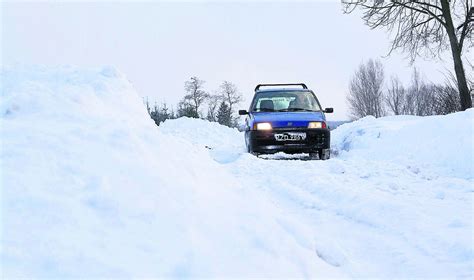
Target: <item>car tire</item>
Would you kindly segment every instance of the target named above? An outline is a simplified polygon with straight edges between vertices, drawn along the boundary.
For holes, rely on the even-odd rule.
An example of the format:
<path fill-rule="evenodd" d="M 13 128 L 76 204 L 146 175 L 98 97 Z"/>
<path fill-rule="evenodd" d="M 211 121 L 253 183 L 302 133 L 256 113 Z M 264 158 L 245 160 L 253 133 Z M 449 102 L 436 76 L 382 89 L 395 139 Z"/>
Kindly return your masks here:
<path fill-rule="evenodd" d="M 253 150 L 250 144 L 248 144 L 247 147 L 247 152 L 251 154 L 254 154 Z"/>
<path fill-rule="evenodd" d="M 251 143 L 247 144 L 247 151 L 248 153 L 253 155 L 257 157 L 258 157 L 260 153 L 253 151 L 253 149 L 251 145 L 249 144 Z"/>
<path fill-rule="evenodd" d="M 318 151 L 319 159 L 322 160 L 326 160 L 330 159 L 330 149 L 321 149 L 319 150 Z"/>
<path fill-rule="evenodd" d="M 245 139 L 246 149 L 248 153 L 249 153 L 253 152 L 251 151 L 251 147 L 249 141 L 249 135 L 247 130 L 245 133 Z"/>
<path fill-rule="evenodd" d="M 251 154 L 256 157 L 259 158 L 260 153 L 254 152 L 251 153 Z"/>
<path fill-rule="evenodd" d="M 314 153 L 309 153 L 309 159 L 315 160 L 313 159 L 319 159 L 319 153 L 317 152 L 312 152 Z"/>

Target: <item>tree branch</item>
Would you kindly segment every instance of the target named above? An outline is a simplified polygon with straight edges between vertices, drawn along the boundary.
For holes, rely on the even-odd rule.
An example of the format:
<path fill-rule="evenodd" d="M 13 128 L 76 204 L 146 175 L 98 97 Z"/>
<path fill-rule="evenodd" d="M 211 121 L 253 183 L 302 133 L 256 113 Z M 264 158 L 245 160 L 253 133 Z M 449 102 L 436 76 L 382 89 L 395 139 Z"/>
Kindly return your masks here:
<path fill-rule="evenodd" d="M 446 27 L 446 23 L 439 17 L 439 15 L 434 14 L 432 11 L 424 7 L 420 7 L 419 9 L 401 2 L 396 2 L 395 0 L 394 4 L 397 5 L 422 13 L 429 15 L 430 15 L 433 17 L 440 23 L 444 26 Z M 417 1 L 412 1 L 412 3 L 420 3 Z"/>
<path fill-rule="evenodd" d="M 470 29 L 469 27 L 470 23 L 474 21 L 473 17 L 474 11 L 474 7 L 470 7 L 470 10 L 469 7 L 467 5 L 467 0 L 466 1 L 466 10 L 469 9 L 466 14 L 466 16 L 464 24 L 462 24 L 462 29 L 459 42 L 459 47 L 461 51 L 462 51 L 464 40 Z"/>

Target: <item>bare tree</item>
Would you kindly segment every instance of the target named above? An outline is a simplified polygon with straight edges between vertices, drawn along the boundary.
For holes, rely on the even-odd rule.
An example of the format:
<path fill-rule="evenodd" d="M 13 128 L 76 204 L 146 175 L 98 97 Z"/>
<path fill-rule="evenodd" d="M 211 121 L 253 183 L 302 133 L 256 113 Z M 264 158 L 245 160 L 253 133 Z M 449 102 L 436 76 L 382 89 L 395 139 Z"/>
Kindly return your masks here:
<path fill-rule="evenodd" d="M 349 90 L 349 95 L 347 96 L 347 100 L 352 118 L 355 119 L 369 115 L 372 115 L 379 118 L 385 114 L 383 101 L 384 101 L 382 89 L 384 78 L 384 71 L 383 66 L 379 61 L 369 60 L 366 64 L 362 63 L 359 68 L 355 73 L 350 83 Z"/>
<path fill-rule="evenodd" d="M 403 109 L 403 114 L 408 115 L 416 115 L 417 107 L 417 100 L 415 95 L 411 92 L 410 92 L 406 94 Z"/>
<path fill-rule="evenodd" d="M 405 114 L 405 98 L 406 92 L 404 87 L 401 83 L 399 79 L 396 77 L 392 77 L 391 80 L 391 84 L 385 97 L 385 101 L 388 108 L 392 111 L 394 115 L 398 115 Z"/>
<path fill-rule="evenodd" d="M 224 81 L 220 86 L 220 87 L 219 91 L 223 98 L 227 103 L 229 107 L 229 110 L 232 111 L 234 105 L 239 104 L 242 100 L 242 95 L 238 90 L 235 84 L 232 83 L 228 81 Z"/>
<path fill-rule="evenodd" d="M 390 51 L 399 48 L 409 53 L 413 62 L 416 56 L 423 55 L 439 55 L 440 52 L 450 48 L 452 54 L 462 110 L 471 108 L 472 104 L 462 60 L 463 48 L 465 44 L 469 46 L 473 46 L 474 13 L 473 0 L 394 0 L 390 1 L 378 0 L 342 0 L 345 13 L 350 13 L 359 7 L 363 10 L 363 19 L 367 25 L 373 29 L 381 27 L 387 29 L 394 34 Z"/>
<path fill-rule="evenodd" d="M 418 70 L 414 68 L 410 87 L 408 88 L 408 92 L 409 100 L 413 103 L 409 105 L 410 110 L 409 114 L 421 116 L 434 115 L 434 90 L 433 85 L 426 84 L 422 79 L 420 74 Z"/>
<path fill-rule="evenodd" d="M 474 64 L 473 64 L 467 59 L 466 58 L 467 63 L 468 73 L 467 77 L 469 92 L 470 90 L 471 99 L 474 108 Z"/>
<path fill-rule="evenodd" d="M 443 85 L 436 85 L 433 87 L 434 93 L 434 101 L 433 99 L 434 107 L 434 113 L 438 115 L 443 115 L 455 112 L 460 111 L 459 96 L 458 92 L 456 87 L 448 84 Z"/>
<path fill-rule="evenodd" d="M 243 98 L 236 85 L 228 81 L 225 81 L 220 85 L 219 92 L 222 97 L 222 100 L 226 102 L 228 105 L 228 111 L 230 115 L 231 122 L 232 122 L 234 126 L 236 123 L 236 119 L 233 115 L 233 110 L 235 106 L 233 106 L 241 102 Z"/>
<path fill-rule="evenodd" d="M 423 85 L 418 93 L 417 98 L 417 115 L 420 116 L 427 116 L 436 114 L 435 107 L 435 99 L 436 87 L 438 86 L 432 83 L 428 83 L 430 84 L 425 84 Z"/>
<path fill-rule="evenodd" d="M 217 112 L 219 105 L 222 100 L 222 97 L 219 95 L 210 95 L 208 99 L 208 107 L 207 120 L 214 122 L 217 122 Z"/>
<path fill-rule="evenodd" d="M 190 80 L 185 82 L 185 90 L 187 94 L 184 98 L 183 102 L 183 106 L 186 106 L 188 104 L 192 106 L 194 110 L 194 115 L 200 116 L 200 107 L 209 96 L 207 92 L 203 90 L 204 81 L 196 77 L 191 77 Z"/>
<path fill-rule="evenodd" d="M 177 110 L 177 117 L 181 117 L 198 118 L 200 117 L 198 113 L 195 109 L 195 108 L 187 99 L 183 99 L 178 103 Z"/>
<path fill-rule="evenodd" d="M 461 110 L 459 99 L 459 96 L 456 85 L 456 77 L 450 72 L 446 75 L 445 84 L 443 85 L 437 85 L 433 87 L 434 93 L 434 110 L 436 115 L 442 115 L 451 113 L 456 112 Z"/>

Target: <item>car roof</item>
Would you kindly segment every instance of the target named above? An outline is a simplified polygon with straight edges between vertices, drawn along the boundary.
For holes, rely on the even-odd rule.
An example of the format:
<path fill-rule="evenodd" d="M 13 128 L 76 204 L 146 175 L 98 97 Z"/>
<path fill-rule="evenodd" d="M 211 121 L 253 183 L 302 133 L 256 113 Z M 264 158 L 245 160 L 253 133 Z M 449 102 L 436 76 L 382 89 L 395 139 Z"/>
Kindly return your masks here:
<path fill-rule="evenodd" d="M 255 94 L 267 92 L 281 92 L 279 91 L 286 92 L 311 92 L 313 91 L 309 89 L 293 88 L 271 88 L 269 89 L 265 89 L 257 90 L 255 93 Z"/>

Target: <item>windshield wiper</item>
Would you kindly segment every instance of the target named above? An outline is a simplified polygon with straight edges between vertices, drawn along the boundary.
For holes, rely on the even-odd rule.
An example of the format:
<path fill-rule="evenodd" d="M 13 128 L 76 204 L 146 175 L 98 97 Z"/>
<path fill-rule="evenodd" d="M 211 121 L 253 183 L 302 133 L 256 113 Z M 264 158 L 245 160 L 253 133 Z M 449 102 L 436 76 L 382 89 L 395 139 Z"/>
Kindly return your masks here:
<path fill-rule="evenodd" d="M 266 108 L 261 108 L 260 107 L 259 112 L 274 112 L 275 110 L 274 109 Z"/>
<path fill-rule="evenodd" d="M 311 112 L 315 112 L 314 110 L 303 108 L 289 108 L 284 110 L 289 111 L 304 111 Z"/>

